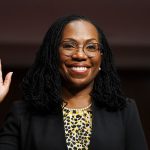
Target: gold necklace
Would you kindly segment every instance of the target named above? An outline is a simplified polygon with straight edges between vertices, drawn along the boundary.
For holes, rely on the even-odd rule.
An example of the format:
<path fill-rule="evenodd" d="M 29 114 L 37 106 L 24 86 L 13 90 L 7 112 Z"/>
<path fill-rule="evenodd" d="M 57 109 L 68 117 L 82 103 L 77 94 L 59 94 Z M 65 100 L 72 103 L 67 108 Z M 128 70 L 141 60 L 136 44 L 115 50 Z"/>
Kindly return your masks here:
<path fill-rule="evenodd" d="M 63 108 L 64 110 L 75 111 L 83 111 L 89 109 L 91 107 L 92 103 L 87 106 L 82 108 L 68 108 L 64 106 Z"/>

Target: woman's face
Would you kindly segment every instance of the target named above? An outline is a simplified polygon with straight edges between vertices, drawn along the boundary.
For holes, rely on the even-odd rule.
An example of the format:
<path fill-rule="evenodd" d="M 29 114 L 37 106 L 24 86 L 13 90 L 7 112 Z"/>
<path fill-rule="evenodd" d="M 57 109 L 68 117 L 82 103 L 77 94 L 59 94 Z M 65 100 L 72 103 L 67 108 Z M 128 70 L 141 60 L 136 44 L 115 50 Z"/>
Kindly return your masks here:
<path fill-rule="evenodd" d="M 90 58 L 84 51 L 87 45 L 91 46 L 89 48 L 91 49 L 93 45 L 89 45 L 92 43 L 99 43 L 99 36 L 97 30 L 94 25 L 86 21 L 82 20 L 76 20 L 78 21 L 73 21 L 67 24 L 64 29 L 62 35 L 61 43 L 59 48 L 60 60 L 60 67 L 59 69 L 64 82 L 62 82 L 66 84 L 62 86 L 77 87 L 81 87 L 91 85 L 92 87 L 95 78 L 97 74 L 100 70 L 99 68 L 101 64 L 102 56 L 101 52 L 99 50 L 93 54 L 96 54 Z M 71 54 L 71 56 L 69 50 L 71 49 L 77 49 Z"/>

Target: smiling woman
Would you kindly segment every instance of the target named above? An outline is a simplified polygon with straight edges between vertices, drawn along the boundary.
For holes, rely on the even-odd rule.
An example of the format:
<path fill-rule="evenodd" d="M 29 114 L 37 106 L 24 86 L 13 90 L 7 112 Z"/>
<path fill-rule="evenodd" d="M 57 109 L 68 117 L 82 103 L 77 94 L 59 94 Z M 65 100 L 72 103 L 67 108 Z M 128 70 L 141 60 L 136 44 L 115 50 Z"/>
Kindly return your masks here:
<path fill-rule="evenodd" d="M 63 84 L 64 83 L 65 83 L 63 87 L 68 86 L 70 89 L 70 85 L 74 86 L 74 88 L 78 87 L 86 89 L 92 90 L 94 79 L 98 73 L 101 63 L 101 56 L 102 54 L 98 46 L 100 41 L 99 38 L 98 32 L 94 25 L 86 21 L 80 20 L 76 21 L 72 21 L 72 22 L 67 24 L 64 29 L 62 35 L 62 40 L 61 38 L 62 45 L 59 49 L 60 55 L 60 72 L 63 77 L 62 80 L 64 80 Z M 85 92 L 88 93 L 90 92 Z"/>
<path fill-rule="evenodd" d="M 36 57 L 35 62 L 24 78 L 22 84 L 22 88 L 24 93 L 22 101 L 15 103 L 12 110 L 6 118 L 4 125 L 0 131 L 0 150 L 68 150 L 147 150 L 147 148 L 143 131 L 136 106 L 134 101 L 124 96 L 121 90 L 118 76 L 112 60 L 112 54 L 104 34 L 96 24 L 84 16 L 73 15 L 58 19 L 49 29 L 39 50 Z M 0 96 L 0 101 L 3 100 L 7 92 L 5 90 Z M 2 77 L 0 77 L 1 82 L 0 90 L 4 88 Z M 11 78 L 9 75 L 9 82 Z"/>

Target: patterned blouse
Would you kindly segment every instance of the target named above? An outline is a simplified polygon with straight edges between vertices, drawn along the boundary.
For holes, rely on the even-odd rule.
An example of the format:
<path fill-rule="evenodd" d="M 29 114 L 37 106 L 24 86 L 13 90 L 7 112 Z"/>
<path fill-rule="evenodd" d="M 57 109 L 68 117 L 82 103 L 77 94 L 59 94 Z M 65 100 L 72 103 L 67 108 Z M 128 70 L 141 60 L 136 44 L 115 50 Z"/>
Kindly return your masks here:
<path fill-rule="evenodd" d="M 68 149 L 69 150 L 88 150 L 89 148 L 91 134 L 92 128 L 92 111 L 90 110 L 85 110 L 77 109 L 75 110 L 71 109 L 67 109 L 66 107 L 64 108 L 63 109 L 63 114 L 64 124 L 66 140 L 67 145 Z"/>

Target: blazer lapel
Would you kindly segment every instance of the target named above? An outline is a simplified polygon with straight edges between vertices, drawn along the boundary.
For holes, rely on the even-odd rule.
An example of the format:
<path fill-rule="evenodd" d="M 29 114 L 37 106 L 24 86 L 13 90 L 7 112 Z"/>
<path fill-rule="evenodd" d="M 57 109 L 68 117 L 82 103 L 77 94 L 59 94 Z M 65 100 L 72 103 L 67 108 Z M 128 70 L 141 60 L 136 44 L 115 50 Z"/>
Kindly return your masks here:
<path fill-rule="evenodd" d="M 61 113 L 56 115 L 55 117 L 55 121 L 54 124 L 53 129 L 56 133 L 57 134 L 53 137 L 53 141 L 57 146 L 56 145 L 57 149 L 58 150 L 63 150 L 61 149 L 66 150 L 67 150 L 67 146 L 66 141 L 64 127 L 63 114 L 61 111 Z"/>
<path fill-rule="evenodd" d="M 51 150 L 67 150 L 67 146 L 66 143 L 64 127 L 63 119 L 63 115 L 60 111 L 59 113 L 51 114 L 44 117 L 43 116 L 39 117 L 34 117 L 34 124 L 31 129 L 33 133 L 32 135 L 34 136 L 32 141 L 34 141 L 32 145 L 35 145 L 35 148 L 32 149 L 42 150 L 40 149 Z M 31 135 L 30 138 L 32 137 Z"/>
<path fill-rule="evenodd" d="M 98 126 L 96 125 L 98 125 L 97 120 L 98 122 L 97 118 L 98 120 L 98 113 L 99 109 L 98 111 L 99 107 L 98 109 L 97 107 L 94 103 L 92 106 L 92 118 L 93 116 L 92 123 L 92 131 L 90 143 L 89 148 L 89 150 L 97 150 L 98 144 L 100 144 L 96 142 L 98 141 L 96 140 L 99 135 L 97 133 L 99 132 L 95 132 L 98 130 Z"/>

